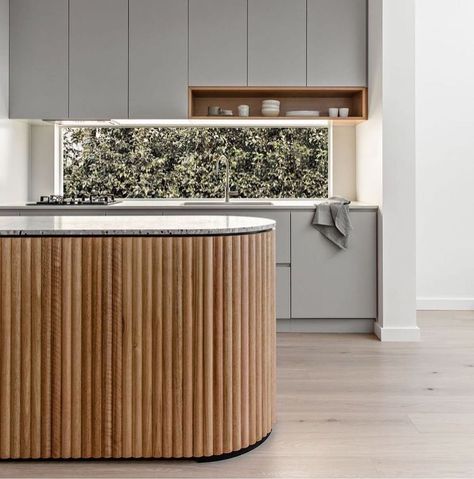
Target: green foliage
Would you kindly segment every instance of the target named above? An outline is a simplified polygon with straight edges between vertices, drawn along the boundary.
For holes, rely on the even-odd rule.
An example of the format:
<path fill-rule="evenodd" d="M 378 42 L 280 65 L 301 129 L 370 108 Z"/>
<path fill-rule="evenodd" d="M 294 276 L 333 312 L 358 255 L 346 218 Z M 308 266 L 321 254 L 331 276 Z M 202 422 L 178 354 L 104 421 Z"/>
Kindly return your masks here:
<path fill-rule="evenodd" d="M 223 198 L 225 186 L 225 165 L 222 155 L 229 159 L 231 167 L 231 189 L 237 191 L 240 198 L 315 198 L 328 196 L 328 130 L 323 128 L 101 128 L 64 128 L 63 133 L 63 167 L 64 195 L 71 196 L 90 194 L 112 194 L 120 198 Z"/>

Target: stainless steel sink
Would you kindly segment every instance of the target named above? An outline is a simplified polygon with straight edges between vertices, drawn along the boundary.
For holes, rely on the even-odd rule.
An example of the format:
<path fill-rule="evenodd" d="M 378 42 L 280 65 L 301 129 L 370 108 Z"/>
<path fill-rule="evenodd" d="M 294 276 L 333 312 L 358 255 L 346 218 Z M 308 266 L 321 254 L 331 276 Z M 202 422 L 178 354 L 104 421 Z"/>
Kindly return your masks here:
<path fill-rule="evenodd" d="M 227 207 L 231 206 L 234 207 L 243 206 L 241 207 L 250 206 L 272 206 L 275 204 L 270 201 L 247 201 L 244 200 L 240 201 L 223 202 L 201 201 L 187 201 L 182 203 L 183 206 L 195 206 L 218 207 Z"/>

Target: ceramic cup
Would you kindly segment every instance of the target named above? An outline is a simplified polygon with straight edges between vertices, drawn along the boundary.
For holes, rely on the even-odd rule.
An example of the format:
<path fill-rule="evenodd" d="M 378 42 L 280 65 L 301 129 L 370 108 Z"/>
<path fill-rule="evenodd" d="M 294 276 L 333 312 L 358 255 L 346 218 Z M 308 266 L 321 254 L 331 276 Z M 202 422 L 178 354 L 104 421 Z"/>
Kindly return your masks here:
<path fill-rule="evenodd" d="M 219 106 L 209 106 L 208 109 L 208 115 L 211 116 L 215 116 L 220 114 L 220 110 L 221 110 Z"/>
<path fill-rule="evenodd" d="M 339 111 L 339 116 L 342 118 L 347 118 L 349 115 L 349 108 L 340 108 Z"/>
<path fill-rule="evenodd" d="M 248 117 L 250 112 L 250 108 L 249 105 L 239 105 L 238 108 L 238 112 L 239 116 L 244 117 Z"/>
<path fill-rule="evenodd" d="M 339 109 L 337 108 L 329 108 L 329 117 L 334 118 L 338 117 L 339 113 Z"/>

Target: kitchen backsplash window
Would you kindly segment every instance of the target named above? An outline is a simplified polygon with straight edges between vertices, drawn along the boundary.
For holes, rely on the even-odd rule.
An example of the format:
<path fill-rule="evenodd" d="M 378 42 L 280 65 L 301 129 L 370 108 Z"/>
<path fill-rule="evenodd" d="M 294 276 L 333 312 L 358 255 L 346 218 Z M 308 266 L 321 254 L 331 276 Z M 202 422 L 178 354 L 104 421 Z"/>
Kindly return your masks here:
<path fill-rule="evenodd" d="M 238 198 L 315 198 L 328 196 L 329 147 L 329 136 L 327 128 L 150 128 L 87 128 L 69 127 L 62 129 L 63 187 L 65 196 L 75 196 L 97 194 L 112 194 L 119 198 L 220 198 L 224 196 L 226 181 L 226 160 L 230 168 L 230 188 Z"/>

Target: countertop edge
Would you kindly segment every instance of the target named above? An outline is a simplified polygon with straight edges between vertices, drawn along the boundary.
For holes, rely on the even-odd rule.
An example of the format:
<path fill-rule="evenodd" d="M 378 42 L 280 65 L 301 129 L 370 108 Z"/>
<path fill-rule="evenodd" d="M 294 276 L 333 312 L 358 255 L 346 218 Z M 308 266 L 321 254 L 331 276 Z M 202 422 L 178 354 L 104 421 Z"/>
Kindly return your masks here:
<path fill-rule="evenodd" d="M 204 211 L 208 210 L 225 212 L 230 211 L 260 211 L 264 210 L 273 211 L 314 211 L 316 207 L 316 203 L 308 204 L 278 204 L 270 205 L 266 204 L 258 205 L 233 204 L 224 206 L 211 204 L 207 205 L 180 205 L 175 203 L 163 204 L 136 204 L 135 206 L 133 201 L 127 202 L 126 201 L 115 205 L 103 206 L 80 206 L 68 207 L 48 206 L 4 205 L 0 205 L 0 217 L 2 211 L 19 211 L 17 212 L 31 211 L 33 216 L 35 211 L 56 211 L 60 212 L 69 211 L 85 211 L 89 212 L 94 211 L 100 212 L 129 211 Z M 379 206 L 370 204 L 358 204 L 356 203 L 349 206 L 351 211 L 378 211 Z"/>
<path fill-rule="evenodd" d="M 108 237 L 112 236 L 129 237 L 156 237 L 231 236 L 263 233 L 275 230 L 276 224 L 275 220 L 249 217 L 217 216 L 156 216 L 150 215 L 129 217 L 124 226 L 123 221 L 125 217 L 105 216 L 40 216 L 31 215 L 27 216 L 12 216 L 0 218 L 0 237 Z"/>

